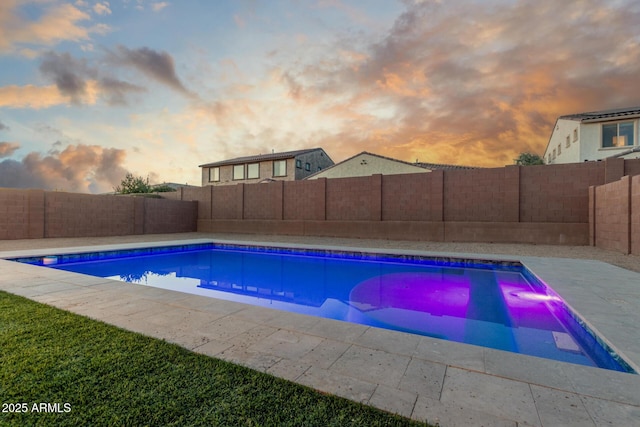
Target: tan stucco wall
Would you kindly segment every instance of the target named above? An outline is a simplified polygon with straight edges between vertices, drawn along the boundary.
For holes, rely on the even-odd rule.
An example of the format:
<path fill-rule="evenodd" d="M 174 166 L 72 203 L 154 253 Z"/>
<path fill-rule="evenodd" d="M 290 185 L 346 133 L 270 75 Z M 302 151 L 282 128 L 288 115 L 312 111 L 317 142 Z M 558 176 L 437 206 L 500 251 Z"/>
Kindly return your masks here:
<path fill-rule="evenodd" d="M 367 176 L 378 174 L 389 175 L 431 172 L 428 170 L 420 167 L 383 158 L 367 154 L 361 154 L 351 159 L 323 171 L 307 179 L 330 178 L 337 178 Z"/>

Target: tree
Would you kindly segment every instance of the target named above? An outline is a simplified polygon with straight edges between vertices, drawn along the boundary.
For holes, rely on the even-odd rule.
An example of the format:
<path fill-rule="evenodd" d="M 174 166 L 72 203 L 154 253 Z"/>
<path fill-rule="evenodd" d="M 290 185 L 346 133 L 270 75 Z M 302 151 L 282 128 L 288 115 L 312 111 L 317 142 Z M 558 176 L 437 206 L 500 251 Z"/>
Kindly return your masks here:
<path fill-rule="evenodd" d="M 524 152 L 519 155 L 517 159 L 514 160 L 517 165 L 525 165 L 523 166 L 532 165 L 543 165 L 544 161 L 543 158 L 536 154 L 532 154 L 527 152 Z"/>
<path fill-rule="evenodd" d="M 141 177 L 137 177 L 130 173 L 127 173 L 125 177 L 121 182 L 119 186 L 114 187 L 115 191 L 120 194 L 145 193 L 151 192 L 151 188 L 148 177 L 145 179 Z"/>

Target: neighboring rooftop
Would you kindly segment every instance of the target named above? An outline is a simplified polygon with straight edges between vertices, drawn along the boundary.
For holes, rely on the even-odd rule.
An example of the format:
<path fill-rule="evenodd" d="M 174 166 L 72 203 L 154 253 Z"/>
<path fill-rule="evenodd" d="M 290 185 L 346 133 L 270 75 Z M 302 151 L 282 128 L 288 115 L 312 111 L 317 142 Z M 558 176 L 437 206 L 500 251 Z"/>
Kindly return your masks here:
<path fill-rule="evenodd" d="M 640 106 L 634 106 L 636 107 L 621 108 L 606 110 L 573 114 L 560 116 L 561 119 L 577 120 L 585 122 L 593 121 L 606 120 L 620 117 L 625 118 L 640 117 Z"/>
<path fill-rule="evenodd" d="M 479 167 L 471 166 L 458 165 L 440 164 L 433 163 L 417 162 L 412 164 L 426 169 L 435 170 L 451 170 L 474 169 L 479 169 Z"/>
<path fill-rule="evenodd" d="M 314 151 L 322 150 L 322 148 L 313 148 L 311 149 L 306 149 L 283 152 L 263 154 L 239 157 L 216 162 L 199 165 L 199 167 L 213 167 L 218 166 L 240 164 L 252 162 L 257 162 L 273 160 L 279 160 L 291 158 Z"/>

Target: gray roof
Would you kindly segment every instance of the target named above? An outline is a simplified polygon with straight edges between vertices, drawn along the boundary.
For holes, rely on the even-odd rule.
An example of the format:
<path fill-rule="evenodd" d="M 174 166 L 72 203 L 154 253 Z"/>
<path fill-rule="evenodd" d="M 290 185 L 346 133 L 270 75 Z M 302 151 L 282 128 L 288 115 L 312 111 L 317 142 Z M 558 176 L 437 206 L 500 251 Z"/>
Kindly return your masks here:
<path fill-rule="evenodd" d="M 584 121 L 595 121 L 606 120 L 616 118 L 628 118 L 640 116 L 640 105 L 635 107 L 621 108 L 591 112 L 587 112 L 560 116 L 561 119 L 566 119 Z"/>
<path fill-rule="evenodd" d="M 413 164 L 426 169 L 435 170 L 452 170 L 473 169 L 479 169 L 479 167 L 459 165 L 439 164 L 431 163 L 417 162 Z"/>
<path fill-rule="evenodd" d="M 199 167 L 212 167 L 219 166 L 240 164 L 252 162 L 257 162 L 273 160 L 280 160 L 293 158 L 299 155 L 308 153 L 320 150 L 324 152 L 321 148 L 314 148 L 310 149 L 307 149 L 283 152 L 276 153 L 262 154 L 234 158 L 216 162 L 199 165 Z"/>

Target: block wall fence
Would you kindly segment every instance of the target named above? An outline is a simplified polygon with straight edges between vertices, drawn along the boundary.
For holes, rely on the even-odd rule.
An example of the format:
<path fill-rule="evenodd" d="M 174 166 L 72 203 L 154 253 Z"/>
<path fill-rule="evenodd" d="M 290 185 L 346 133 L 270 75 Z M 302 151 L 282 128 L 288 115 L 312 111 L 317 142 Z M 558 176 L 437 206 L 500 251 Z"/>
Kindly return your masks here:
<path fill-rule="evenodd" d="M 640 255 L 640 175 L 624 176 L 618 181 L 595 187 L 589 188 L 590 202 L 590 244 L 603 249 L 616 251 L 626 254 Z"/>
<path fill-rule="evenodd" d="M 627 175 L 640 175 L 640 160 L 609 159 L 605 161 L 573 164 L 530 166 L 507 166 L 502 168 L 459 170 L 440 170 L 429 173 L 330 179 L 192 188 L 183 188 L 175 195 L 179 200 L 198 201 L 198 231 L 395 239 L 435 241 L 486 242 L 588 245 L 593 242 L 591 219 L 594 214 L 590 200 L 590 188 L 616 181 Z"/>
<path fill-rule="evenodd" d="M 108 236 L 199 231 L 442 241 L 535 243 L 540 244 L 593 245 L 638 255 L 640 248 L 640 160 L 610 159 L 606 161 L 564 165 L 512 166 L 490 169 L 444 170 L 418 174 L 363 177 L 201 187 L 187 187 L 163 195 L 166 199 L 98 195 L 15 189 L 0 189 L 0 239 Z"/>
<path fill-rule="evenodd" d="M 70 237 L 89 237 L 184 232 L 197 231 L 197 202 L 136 197 L 54 192 L 40 190 L 2 189 L 0 191 L 0 239 L 5 240 L 35 238 Z"/>

